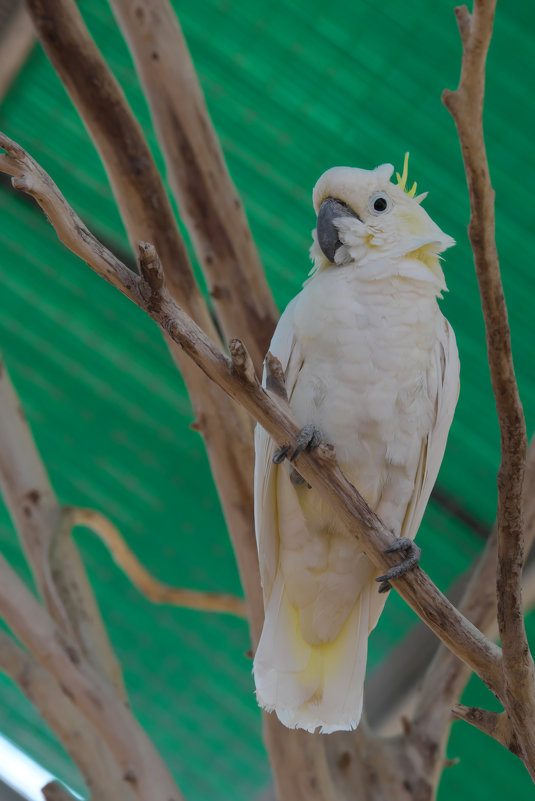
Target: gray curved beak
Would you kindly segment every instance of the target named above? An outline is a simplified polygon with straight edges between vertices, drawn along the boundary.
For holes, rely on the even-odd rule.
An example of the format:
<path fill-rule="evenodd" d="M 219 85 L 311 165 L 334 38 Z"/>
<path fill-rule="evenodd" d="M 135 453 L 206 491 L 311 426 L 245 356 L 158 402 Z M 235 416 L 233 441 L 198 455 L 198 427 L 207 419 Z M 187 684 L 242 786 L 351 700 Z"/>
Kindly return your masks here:
<path fill-rule="evenodd" d="M 341 217 L 348 216 L 361 219 L 348 205 L 341 201 L 334 198 L 327 198 L 322 203 L 318 213 L 316 226 L 318 243 L 322 251 L 326 257 L 331 263 L 335 263 L 335 255 L 337 250 L 342 244 L 339 238 L 339 233 L 334 221 Z"/>

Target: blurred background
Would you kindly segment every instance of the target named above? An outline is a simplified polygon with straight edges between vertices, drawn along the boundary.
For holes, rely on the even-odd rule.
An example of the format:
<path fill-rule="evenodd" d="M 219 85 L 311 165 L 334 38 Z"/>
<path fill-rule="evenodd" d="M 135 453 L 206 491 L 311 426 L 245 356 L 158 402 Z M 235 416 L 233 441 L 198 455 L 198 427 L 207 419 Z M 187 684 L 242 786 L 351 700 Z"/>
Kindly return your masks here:
<path fill-rule="evenodd" d="M 419 534 L 423 567 L 444 592 L 469 568 L 495 518 L 499 436 L 488 374 L 480 303 L 466 231 L 469 208 L 456 130 L 440 99 L 442 89 L 457 87 L 461 49 L 451 0 L 371 1 L 181 0 L 175 3 L 230 169 L 241 195 L 280 310 L 298 291 L 309 270 L 308 250 L 315 221 L 310 192 L 318 176 L 333 164 L 372 168 L 386 161 L 401 169 L 404 152 L 410 150 L 409 181 L 430 194 L 424 205 L 437 224 L 458 241 L 446 255 L 445 272 L 449 290 L 441 306 L 457 333 L 462 367 L 461 395 L 438 485 Z M 39 209 L 0 180 L 0 347 L 61 502 L 99 508 L 119 526 L 130 546 L 158 578 L 170 584 L 215 591 L 241 593 L 233 556 L 200 436 L 189 428 L 193 412 L 159 331 L 147 317 L 63 248 Z M 124 671 L 133 709 L 176 777 L 188 801 L 258 799 L 269 792 L 271 781 L 253 689 L 247 625 L 232 617 L 151 605 L 130 585 L 92 533 L 79 529 L 76 537 Z M 499 3 L 489 58 L 485 122 L 490 169 L 497 196 L 497 238 L 511 322 L 516 369 L 530 433 L 535 419 L 533 276 L 535 167 L 532 160 L 535 6 L 521 0 Z M 89 228 L 129 264 L 134 261 L 98 155 L 43 51 L 22 28 L 14 47 L 18 2 L 0 0 L 0 128 L 40 161 Z M 532 785 L 520 761 L 474 729 L 457 722 L 447 752 L 460 762 L 445 771 L 438 801 L 527 795 Z M 83 794 L 81 778 L 56 740 L 15 686 L 0 674 L 0 734 Z M 78 5 L 141 123 L 159 166 L 164 165 L 130 57 L 106 0 L 84 0 Z M 402 641 L 418 620 L 394 591 L 370 641 L 369 684 L 387 667 L 394 679 Z M 11 521 L 0 507 L 0 548 L 14 567 L 30 581 Z M 466 704 L 492 704 L 475 680 L 464 693 Z M 0 756 L 0 776 L 13 758 Z M 527 622 L 535 641 L 535 617 Z"/>

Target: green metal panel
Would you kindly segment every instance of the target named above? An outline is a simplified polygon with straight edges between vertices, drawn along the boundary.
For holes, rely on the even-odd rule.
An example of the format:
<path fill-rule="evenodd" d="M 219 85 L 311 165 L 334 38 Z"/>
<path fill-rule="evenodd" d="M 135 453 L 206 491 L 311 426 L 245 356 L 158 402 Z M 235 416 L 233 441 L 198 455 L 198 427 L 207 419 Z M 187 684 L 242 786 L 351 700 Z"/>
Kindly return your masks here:
<path fill-rule="evenodd" d="M 439 482 L 442 489 L 488 527 L 495 517 L 495 478 L 499 457 L 499 442 L 486 361 L 482 320 L 466 229 L 469 206 L 454 124 L 440 102 L 441 89 L 458 83 L 460 45 L 450 2 L 307 2 L 184 0 L 176 4 L 233 177 L 243 197 L 271 285 L 281 309 L 298 290 L 310 267 L 307 254 L 314 217 L 309 196 L 318 175 L 334 163 L 370 168 L 388 160 L 400 168 L 405 150 L 411 150 L 409 178 L 431 194 L 424 204 L 435 221 L 459 243 L 447 256 L 445 270 L 450 292 L 442 304 L 457 333 L 462 364 L 462 393 Z M 144 315 L 63 249 L 41 213 L 6 187 L 0 185 L 0 344 L 61 501 L 99 508 L 120 526 L 129 543 L 156 575 L 171 584 L 239 592 L 237 572 L 200 438 L 189 429 L 190 405 L 158 331 Z M 250 798 L 270 781 L 246 651 L 249 646 L 246 625 L 231 618 L 151 606 L 130 586 L 92 535 L 80 530 L 77 537 L 125 673 L 135 711 L 169 764 L 189 800 Z M 532 275 L 534 166 L 529 159 L 534 121 L 532 52 L 535 7 L 520 0 L 500 4 L 489 62 L 486 125 L 491 170 L 497 194 L 497 234 L 511 319 L 517 371 L 529 426 L 534 422 Z M 29 150 L 49 172 L 87 224 L 120 252 L 128 252 L 127 240 L 96 152 L 45 56 L 37 47 L 0 109 L 0 127 Z M 439 799 L 527 793 L 530 783 L 520 763 L 487 739 L 459 724 L 455 728 L 449 754 L 464 759 L 445 774 Z M 424 567 L 444 590 L 481 548 L 481 537 L 432 502 L 420 533 Z M 24 699 L 5 678 L 0 680 L 0 729 L 65 779 L 80 786 L 70 763 Z M 159 164 L 163 163 L 130 59 L 104 0 L 85 0 L 80 5 L 90 27 L 142 123 Z M 370 646 L 370 669 L 380 663 L 416 619 L 394 592 Z M 0 518 L 2 552 L 27 576 L 6 512 Z M 466 693 L 472 703 L 487 702 L 475 681 Z"/>

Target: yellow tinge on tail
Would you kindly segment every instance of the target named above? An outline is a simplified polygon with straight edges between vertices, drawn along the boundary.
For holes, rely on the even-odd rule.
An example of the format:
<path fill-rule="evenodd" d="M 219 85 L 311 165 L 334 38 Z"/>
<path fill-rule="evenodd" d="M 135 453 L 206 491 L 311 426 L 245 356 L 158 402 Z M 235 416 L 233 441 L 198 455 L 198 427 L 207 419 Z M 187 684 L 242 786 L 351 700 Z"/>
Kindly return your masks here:
<path fill-rule="evenodd" d="M 299 425 L 311 427 L 334 446 L 343 471 L 397 537 L 415 538 L 443 456 L 459 389 L 459 366 L 454 334 L 436 304 L 445 286 L 438 254 L 455 243 L 434 224 L 420 204 L 425 195 L 414 197 L 416 186 L 407 193 L 407 162 L 396 186 L 390 182 L 394 167 L 385 164 L 371 171 L 352 168 L 332 168 L 318 180 L 313 197 L 318 222 L 311 251 L 314 263 L 312 276 L 281 317 L 270 348 L 283 366 L 290 405 Z M 387 595 L 379 595 L 375 568 L 316 491 L 301 480 L 288 460 L 275 459 L 277 447 L 261 427 L 256 428 L 255 519 L 266 619 L 253 665 L 257 696 L 260 706 L 275 713 L 286 726 L 325 733 L 356 728 L 361 716 L 369 634 L 381 614 Z"/>

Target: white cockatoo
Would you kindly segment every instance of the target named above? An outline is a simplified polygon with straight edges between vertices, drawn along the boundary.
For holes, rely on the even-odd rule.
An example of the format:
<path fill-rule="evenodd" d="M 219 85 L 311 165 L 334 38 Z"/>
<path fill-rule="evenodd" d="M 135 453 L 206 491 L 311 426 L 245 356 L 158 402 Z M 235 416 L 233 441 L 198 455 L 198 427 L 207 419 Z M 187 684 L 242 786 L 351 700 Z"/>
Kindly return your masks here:
<path fill-rule="evenodd" d="M 385 164 L 373 170 L 335 167 L 322 174 L 313 191 L 313 204 L 318 217 L 311 253 L 314 264 L 311 276 L 283 313 L 269 348 L 283 366 L 290 408 L 314 446 L 318 436 L 334 446 L 341 469 L 395 536 L 414 540 L 439 470 L 459 391 L 459 362 L 454 334 L 436 302 L 446 288 L 438 254 L 455 243 L 430 218 L 420 204 L 425 195 L 414 197 L 416 186 L 407 192 L 407 156 L 402 175 L 392 184 L 393 165 Z M 256 530 L 265 608 L 265 624 L 253 663 L 258 703 L 289 727 L 327 733 L 356 728 L 361 717 L 368 637 L 382 612 L 387 595 L 378 593 L 378 571 L 317 491 L 303 481 L 263 429 L 256 426 L 255 505 Z"/>

